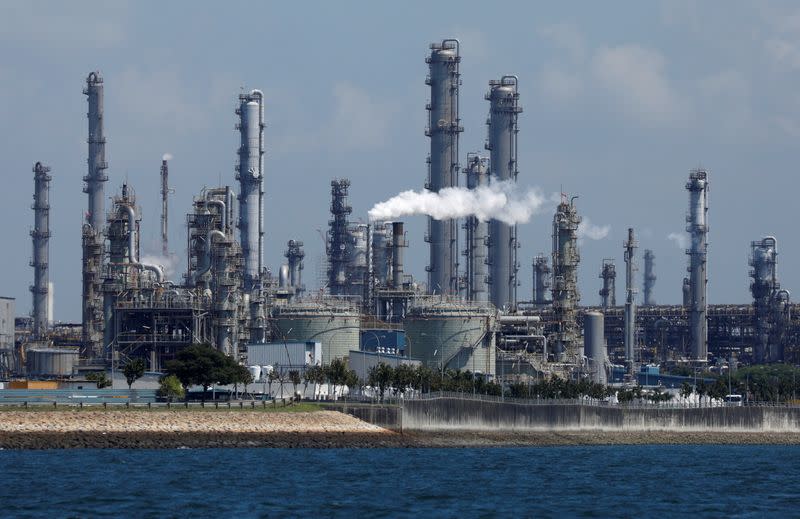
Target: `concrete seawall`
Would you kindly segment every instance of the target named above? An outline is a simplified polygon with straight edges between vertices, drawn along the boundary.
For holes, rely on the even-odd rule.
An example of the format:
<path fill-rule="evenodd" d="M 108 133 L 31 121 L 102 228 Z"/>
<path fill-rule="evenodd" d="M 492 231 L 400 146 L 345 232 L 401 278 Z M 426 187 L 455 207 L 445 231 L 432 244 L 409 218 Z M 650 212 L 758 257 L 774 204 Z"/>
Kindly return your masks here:
<path fill-rule="evenodd" d="M 409 400 L 404 403 L 402 413 L 402 430 L 407 431 L 603 431 L 636 432 L 657 431 L 692 432 L 757 432 L 800 433 L 800 408 L 759 407 L 667 408 L 642 408 L 612 407 L 578 404 L 531 404 L 512 402 L 493 402 L 443 397 L 427 400 Z"/>

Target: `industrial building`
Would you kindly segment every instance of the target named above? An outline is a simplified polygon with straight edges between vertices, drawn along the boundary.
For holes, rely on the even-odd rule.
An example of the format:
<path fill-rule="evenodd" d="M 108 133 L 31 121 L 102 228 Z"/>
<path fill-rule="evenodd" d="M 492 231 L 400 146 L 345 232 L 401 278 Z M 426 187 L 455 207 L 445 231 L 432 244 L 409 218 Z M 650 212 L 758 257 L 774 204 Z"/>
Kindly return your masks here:
<path fill-rule="evenodd" d="M 82 227 L 82 320 L 79 327 L 52 324 L 53 289 L 49 277 L 50 166 L 34 162 L 31 315 L 15 320 L 15 301 L 0 297 L 0 377 L 65 378 L 86 369 L 114 369 L 137 357 L 145 360 L 149 371 L 158 371 L 184 347 L 206 342 L 247 365 L 301 367 L 357 357 L 362 375 L 382 357 L 393 363 L 420 363 L 436 371 L 466 370 L 504 381 L 544 376 L 588 377 L 602 384 L 611 379 L 611 363 L 625 363 L 627 376 L 635 376 L 642 362 L 684 363 L 703 368 L 719 359 L 750 363 L 798 361 L 800 315 L 777 280 L 777 240 L 772 235 L 751 243 L 752 304 L 714 306 L 707 303 L 708 205 L 709 174 L 704 170 L 692 170 L 685 185 L 690 199 L 685 228 L 690 239 L 683 305 L 655 304 L 655 250 L 644 250 L 643 305 L 637 306 L 635 229 L 630 227 L 622 252 L 625 269 L 624 306 L 617 306 L 615 258 L 602 260 L 599 306 L 583 306 L 578 284 L 580 259 L 578 197 L 563 195 L 553 210 L 551 250 L 531 258 L 533 288 L 529 301 L 519 299 L 518 226 L 496 218 L 429 218 L 425 236 L 408 236 L 403 220 L 361 222 L 352 216 L 350 179 L 324 179 L 319 186 L 330 185 L 330 216 L 325 234 L 325 283 L 315 291 L 304 286 L 304 241 L 296 238 L 280 244 L 270 242 L 264 217 L 265 177 L 265 96 L 259 89 L 240 94 L 232 117 L 240 142 L 227 184 L 198 189 L 182 223 L 188 260 L 179 279 L 167 279 L 162 266 L 141 260 L 142 215 L 133 186 L 121 182 L 107 162 L 104 128 L 104 80 L 98 70 L 88 75 L 83 92 L 88 100 L 86 211 Z M 426 134 L 429 139 L 427 194 L 458 187 L 463 173 L 467 191 L 502 183 L 514 186 L 518 179 L 519 79 L 513 74 L 489 81 L 486 156 L 473 152 L 460 156 L 459 137 L 464 131 L 459 114 L 462 50 L 458 40 L 448 39 L 430 45 L 426 83 L 430 88 Z M 161 201 L 160 230 L 162 253 L 169 257 L 170 192 L 168 156 L 160 161 Z M 403 267 L 406 249 L 428 242 L 427 279 L 416 279 Z M 273 270 L 264 264 L 265 247 L 280 247 L 287 262 Z M 106 209 L 106 183 L 117 186 Z"/>

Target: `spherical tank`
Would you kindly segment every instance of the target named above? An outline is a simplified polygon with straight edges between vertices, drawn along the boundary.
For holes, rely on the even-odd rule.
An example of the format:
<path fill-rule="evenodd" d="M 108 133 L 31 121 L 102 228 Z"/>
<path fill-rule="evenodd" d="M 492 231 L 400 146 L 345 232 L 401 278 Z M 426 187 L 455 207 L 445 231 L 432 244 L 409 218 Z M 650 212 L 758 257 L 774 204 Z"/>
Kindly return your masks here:
<path fill-rule="evenodd" d="M 348 307 L 312 303 L 306 304 L 302 303 L 277 307 L 273 310 L 274 336 L 274 341 L 313 341 L 321 343 L 323 364 L 328 364 L 334 359 L 348 358 L 350 350 L 359 350 L 360 334 L 360 320 L 358 312 Z"/>
<path fill-rule="evenodd" d="M 450 369 L 467 370 L 491 375 L 495 374 L 495 346 L 494 333 L 496 318 L 494 311 L 477 305 L 450 303 L 441 303 L 433 305 L 412 307 L 404 320 L 408 354 L 411 358 L 421 360 L 426 366 L 437 371 Z"/>

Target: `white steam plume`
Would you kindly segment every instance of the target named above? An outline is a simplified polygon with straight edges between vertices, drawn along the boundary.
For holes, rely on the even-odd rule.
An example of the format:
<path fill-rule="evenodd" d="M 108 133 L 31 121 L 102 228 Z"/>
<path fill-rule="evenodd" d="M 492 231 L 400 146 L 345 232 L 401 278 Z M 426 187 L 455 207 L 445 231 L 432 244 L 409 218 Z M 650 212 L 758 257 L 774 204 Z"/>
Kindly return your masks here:
<path fill-rule="evenodd" d="M 600 240 L 606 238 L 609 234 L 612 228 L 608 225 L 603 225 L 599 226 L 592 223 L 588 217 L 583 217 L 583 218 L 577 229 L 577 235 L 578 239 L 587 238 L 593 240 Z"/>
<path fill-rule="evenodd" d="M 500 181 L 473 189 L 458 187 L 443 188 L 438 192 L 409 190 L 401 193 L 383 202 L 377 203 L 369 212 L 369 221 L 384 221 L 410 215 L 427 215 L 437 220 L 474 216 L 483 221 L 495 219 L 510 225 L 527 222 L 548 200 L 537 190 L 530 188 L 523 191 L 512 181 Z"/>
<path fill-rule="evenodd" d="M 170 153 L 166 153 L 162 155 L 162 160 L 169 161 L 173 159 L 173 155 Z"/>
<path fill-rule="evenodd" d="M 176 268 L 178 267 L 178 259 L 175 255 L 167 256 L 152 254 L 146 254 L 140 258 L 141 263 L 157 265 L 161 267 L 167 279 L 171 279 L 176 272 Z"/>
<path fill-rule="evenodd" d="M 667 239 L 674 242 L 678 248 L 682 249 L 686 249 L 689 244 L 688 238 L 685 234 L 681 233 L 673 233 L 675 232 L 667 234 Z"/>

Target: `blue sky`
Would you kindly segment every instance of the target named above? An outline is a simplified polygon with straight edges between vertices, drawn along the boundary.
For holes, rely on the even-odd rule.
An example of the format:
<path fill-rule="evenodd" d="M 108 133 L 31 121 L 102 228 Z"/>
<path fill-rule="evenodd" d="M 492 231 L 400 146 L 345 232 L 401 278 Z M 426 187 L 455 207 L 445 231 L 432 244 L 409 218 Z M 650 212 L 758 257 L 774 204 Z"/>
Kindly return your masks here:
<path fill-rule="evenodd" d="M 323 244 L 315 229 L 326 229 L 331 177 L 350 177 L 354 218 L 365 218 L 369 207 L 401 190 L 421 188 L 426 175 L 426 55 L 429 43 L 454 36 L 462 41 L 462 154 L 483 150 L 487 104 L 483 97 L 489 80 L 505 74 L 519 75 L 521 97 L 519 183 L 549 192 L 579 194 L 579 211 L 593 223 L 612 227 L 607 238 L 582 243 L 580 278 L 583 303 L 597 304 L 601 258 L 613 257 L 622 265 L 622 243 L 628 226 L 636 228 L 642 247 L 656 251 L 656 301 L 678 304 L 687 257 L 669 234 L 683 234 L 688 200 L 684 186 L 690 168 L 706 167 L 710 174 L 709 299 L 712 303 L 749 303 L 747 261 L 749 242 L 769 233 L 778 237 L 781 284 L 786 288 L 800 287 L 800 244 L 795 231 L 797 141 L 800 134 L 800 5 L 790 2 L 505 2 L 500 10 L 485 2 L 105 2 L 31 2 L 0 3 L 0 215 L 5 223 L 0 294 L 18 298 L 19 313 L 30 310 L 30 237 L 34 161 L 52 166 L 51 259 L 56 319 L 78 321 L 80 294 L 80 221 L 86 202 L 81 179 L 86 173 L 86 99 L 81 93 L 87 73 L 98 68 L 105 79 L 108 174 L 107 195 L 115 194 L 125 179 L 134 187 L 143 210 L 143 252 L 158 252 L 158 172 L 162 153 L 172 153 L 171 242 L 182 258 L 186 235 L 180 224 L 201 187 L 234 182 L 236 98 L 241 88 L 261 88 L 266 95 L 266 263 L 276 270 L 290 237 L 306 242 L 306 283 L 313 287 Z M 529 294 L 531 257 L 550 250 L 550 208 L 520 229 L 521 296 Z M 424 217 L 407 218 L 410 246 L 406 268 L 424 280 L 427 249 L 423 241 Z"/>

